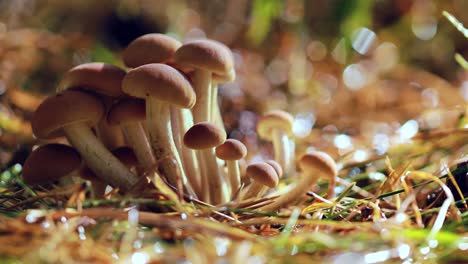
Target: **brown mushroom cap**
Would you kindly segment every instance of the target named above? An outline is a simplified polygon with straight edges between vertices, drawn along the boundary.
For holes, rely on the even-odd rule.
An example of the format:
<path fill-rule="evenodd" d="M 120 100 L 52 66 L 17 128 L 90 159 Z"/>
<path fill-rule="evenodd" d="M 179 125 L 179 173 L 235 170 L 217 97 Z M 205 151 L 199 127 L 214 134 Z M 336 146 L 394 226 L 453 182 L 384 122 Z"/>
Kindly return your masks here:
<path fill-rule="evenodd" d="M 223 44 L 216 41 L 203 39 L 204 40 L 196 40 L 186 43 L 179 48 L 174 55 L 174 61 L 182 66 L 187 67 L 203 69 L 211 72 L 215 75 L 219 75 L 219 79 L 231 81 L 235 79 L 235 75 L 233 57 L 229 49 Z"/>
<path fill-rule="evenodd" d="M 59 179 L 59 178 L 64 176 L 79 168 L 81 161 L 79 153 L 73 148 L 69 146 L 61 144 L 48 144 L 39 147 L 30 154 L 23 166 L 23 170 L 22 172 L 24 181 L 29 184 L 40 184 Z"/>
<path fill-rule="evenodd" d="M 310 171 L 318 171 L 330 177 L 334 177 L 337 173 L 336 163 L 327 153 L 319 151 L 314 151 L 304 154 L 299 160 L 299 166 L 301 170 L 305 172 Z"/>
<path fill-rule="evenodd" d="M 221 159 L 224 160 L 239 160 L 243 158 L 247 155 L 247 149 L 245 145 L 241 142 L 239 140 L 233 139 L 227 139 L 224 143 L 216 147 L 215 152 L 216 150 L 216 156 Z"/>
<path fill-rule="evenodd" d="M 112 153 L 124 164 L 128 167 L 138 167 L 139 163 L 137 158 L 132 148 L 127 146 L 123 146 L 113 150 Z"/>
<path fill-rule="evenodd" d="M 196 99 L 195 93 L 189 81 L 178 71 L 172 67 L 164 64 L 154 63 L 141 66 L 131 70 L 127 74 L 124 79 L 122 89 L 127 94 L 139 98 L 145 98 L 149 96 L 153 96 L 163 101 L 185 108 L 191 108 L 194 106 Z"/>
<path fill-rule="evenodd" d="M 41 139 L 47 139 L 61 136 L 63 133 L 62 127 L 73 123 L 84 122 L 91 126 L 96 125 L 104 114 L 104 106 L 100 99 L 94 95 L 85 92 L 72 90 L 67 90 L 63 92 L 52 96 L 43 101 L 41 105 L 37 109 L 34 114 L 31 121 L 32 129 L 35 136 Z"/>
<path fill-rule="evenodd" d="M 262 184 L 269 187 L 275 187 L 278 183 L 278 179 L 279 179 L 275 170 L 272 166 L 264 162 L 258 162 L 250 164 L 249 164 L 246 171 L 246 175 L 247 177 L 251 177 L 253 180 Z"/>
<path fill-rule="evenodd" d="M 183 140 L 185 145 L 190 148 L 195 149 L 204 149 L 208 148 L 215 147 L 221 144 L 225 141 L 227 136 L 225 130 L 213 123 L 209 122 L 200 122 L 191 127 L 185 134 Z"/>
<path fill-rule="evenodd" d="M 101 94 L 113 97 L 120 97 L 124 95 L 121 89 L 122 81 L 126 73 L 123 69 L 113 65 L 99 62 L 95 62 L 93 63 L 87 63 L 79 65 L 73 68 L 66 73 L 59 86 L 58 91 L 61 91 L 72 88 L 79 88 L 92 91 Z"/>
<path fill-rule="evenodd" d="M 257 132 L 260 137 L 266 139 L 271 140 L 272 136 L 272 129 L 282 129 L 285 133 L 290 134 L 292 130 L 293 123 L 293 119 L 292 115 L 284 111 L 280 110 L 274 110 L 264 114 L 259 120 L 257 124 Z"/>
<path fill-rule="evenodd" d="M 139 37 L 132 41 L 123 52 L 123 60 L 126 66 L 134 68 L 147 64 L 154 63 L 164 63 L 170 61 L 176 51 L 182 44 L 177 40 L 171 37 L 161 34 L 155 33 L 151 33 Z"/>
<path fill-rule="evenodd" d="M 128 123 L 144 121 L 146 118 L 145 100 L 134 98 L 126 98 L 121 100 L 112 106 L 109 110 L 107 118 L 108 122 L 112 125 L 118 125 Z"/>
<path fill-rule="evenodd" d="M 266 163 L 273 167 L 277 174 L 280 180 L 283 175 L 283 170 L 280 164 L 274 160 L 266 160 L 265 163 Z"/>

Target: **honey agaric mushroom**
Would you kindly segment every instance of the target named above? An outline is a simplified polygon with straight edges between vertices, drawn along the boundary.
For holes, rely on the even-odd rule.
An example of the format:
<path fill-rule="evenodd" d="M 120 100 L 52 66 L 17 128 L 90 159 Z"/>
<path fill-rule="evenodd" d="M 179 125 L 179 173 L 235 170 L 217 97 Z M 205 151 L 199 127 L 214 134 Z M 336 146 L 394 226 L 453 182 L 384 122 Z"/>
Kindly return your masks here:
<path fill-rule="evenodd" d="M 200 156 L 202 159 L 200 160 L 203 191 L 203 200 L 216 204 L 227 202 L 230 195 L 224 178 L 220 175 L 214 151 L 215 147 L 222 144 L 226 139 L 227 136 L 225 131 L 215 124 L 210 122 L 201 122 L 196 124 L 187 131 L 184 136 L 184 144 L 188 147 L 194 149 L 199 150 L 201 154 Z"/>
<path fill-rule="evenodd" d="M 253 182 L 249 186 L 242 196 L 242 199 L 248 199 L 253 197 L 257 197 L 259 192 L 266 186 L 272 188 L 278 184 L 279 176 L 276 171 L 274 167 L 269 164 L 265 162 L 255 162 L 247 166 L 246 173 L 246 177 L 252 178 Z"/>
<path fill-rule="evenodd" d="M 115 98 L 126 96 L 121 90 L 122 81 L 126 73 L 123 69 L 113 65 L 99 62 L 94 62 L 92 63 L 85 63 L 77 66 L 69 70 L 64 76 L 57 89 L 58 92 L 70 89 L 77 89 L 88 90 L 102 95 L 103 101 L 107 111 L 112 104 Z M 113 149 L 124 144 L 123 136 L 122 132 L 118 126 L 113 126 L 109 124 L 105 116 L 97 125 L 97 132 L 98 136 L 101 140 L 109 149 Z"/>
<path fill-rule="evenodd" d="M 273 142 L 274 154 L 274 160 L 276 160 L 286 172 L 290 170 L 291 166 L 292 154 L 293 154 L 290 146 L 288 135 L 292 132 L 293 118 L 289 113 L 281 110 L 274 110 L 264 114 L 259 120 L 257 124 L 257 132 L 259 137 Z"/>
<path fill-rule="evenodd" d="M 34 134 L 41 139 L 47 139 L 59 136 L 65 133 L 68 139 L 81 155 L 82 158 L 98 177 L 116 187 L 118 187 L 125 191 L 132 187 L 139 180 L 124 165 L 109 152 L 102 143 L 93 133 L 90 128 L 98 122 L 102 117 L 104 113 L 104 106 L 100 100 L 95 96 L 85 92 L 72 90 L 68 90 L 47 98 L 37 109 L 31 121 Z"/>
<path fill-rule="evenodd" d="M 175 184 L 178 177 L 180 176 L 189 194 L 195 195 L 190 183 L 194 181 L 193 179 L 187 180 L 187 176 L 192 178 L 192 175 L 186 175 L 182 167 L 181 158 L 178 151 L 175 146 L 172 132 L 169 107 L 174 106 L 184 108 L 192 108 L 195 103 L 196 98 L 192 87 L 188 80 L 179 72 L 170 66 L 163 64 L 153 63 L 138 67 L 129 71 L 125 77 L 123 83 L 122 90 L 129 95 L 146 100 L 146 105 L 147 127 L 149 132 L 150 142 L 157 160 L 168 158 L 174 159 L 181 175 L 171 166 L 163 165 L 163 172 L 172 184 Z"/>
<path fill-rule="evenodd" d="M 125 98 L 113 105 L 109 111 L 107 118 L 108 122 L 112 125 L 120 125 L 127 140 L 127 141 L 134 151 L 136 156 L 141 164 L 146 169 L 152 169 L 156 162 L 149 142 L 144 129 L 141 123 L 146 120 L 145 101 L 141 99 L 133 98 Z"/>
<path fill-rule="evenodd" d="M 123 52 L 123 60 L 126 66 L 131 67 L 138 67 L 146 64 L 157 63 L 173 64 L 173 56 L 176 51 L 182 44 L 177 40 L 171 37 L 157 33 L 151 33 L 139 37 L 132 41 Z M 174 142 L 181 153 L 181 158 L 184 170 L 186 175 L 190 175 L 189 180 L 195 191 L 199 190 L 199 174 L 197 162 L 195 155 L 193 151 L 184 147 L 182 143 L 183 134 L 193 125 L 193 118 L 189 109 L 170 106 L 171 118 L 171 126 L 172 126 Z"/>
<path fill-rule="evenodd" d="M 205 121 L 213 121 L 212 118 L 213 90 L 211 86 L 212 80 L 212 75 L 220 76 L 220 78 L 232 78 L 226 76 L 234 76 L 233 65 L 233 59 L 230 50 L 222 44 L 218 42 L 210 40 L 196 40 L 186 43 L 179 48 L 174 55 L 174 62 L 186 68 L 190 68 L 195 70 L 192 79 L 194 89 L 198 100 L 192 110 L 194 117 L 194 122 L 197 123 Z"/>
<path fill-rule="evenodd" d="M 132 41 L 123 52 L 123 60 L 126 66 L 134 68 L 147 64 L 154 63 L 170 63 L 176 50 L 182 45 L 179 41 L 171 37 L 161 34 L 155 33 L 151 33 L 139 37 Z"/>
<path fill-rule="evenodd" d="M 247 155 L 247 149 L 243 143 L 235 139 L 227 139 L 224 143 L 216 147 L 215 151 L 218 158 L 226 161 L 229 182 L 230 184 L 231 194 L 236 193 L 240 186 L 240 172 L 239 161 Z"/>
<path fill-rule="evenodd" d="M 29 155 L 24 164 L 22 173 L 25 183 L 33 185 L 47 183 L 65 176 L 68 175 L 78 169 L 81 163 L 81 158 L 79 153 L 73 148 L 67 145 L 53 143 L 40 146 Z"/>
<path fill-rule="evenodd" d="M 327 153 L 319 151 L 312 151 L 314 152 L 307 153 L 302 156 L 299 161 L 299 167 L 301 168 L 302 172 L 301 178 L 293 188 L 278 198 L 272 203 L 260 208 L 264 211 L 275 211 L 297 200 L 305 194 L 320 177 L 332 178 L 336 177 L 337 172 L 336 163 Z"/>

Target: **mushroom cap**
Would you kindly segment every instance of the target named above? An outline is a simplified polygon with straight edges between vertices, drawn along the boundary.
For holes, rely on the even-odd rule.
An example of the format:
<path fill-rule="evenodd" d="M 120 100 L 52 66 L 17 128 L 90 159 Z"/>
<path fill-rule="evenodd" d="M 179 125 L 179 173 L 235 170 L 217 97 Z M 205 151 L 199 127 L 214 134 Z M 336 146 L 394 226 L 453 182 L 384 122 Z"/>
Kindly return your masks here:
<path fill-rule="evenodd" d="M 117 125 L 136 122 L 144 121 L 146 118 L 146 114 L 145 101 L 141 99 L 135 98 L 126 98 L 121 100 L 112 106 L 109 111 L 107 117 L 109 124 L 113 125 Z"/>
<path fill-rule="evenodd" d="M 221 144 L 225 141 L 227 136 L 225 130 L 213 123 L 209 122 L 200 122 L 191 127 L 185 134 L 183 140 L 184 144 L 188 147 L 192 149 L 203 149 L 215 147 Z"/>
<path fill-rule="evenodd" d="M 139 163 L 137 158 L 132 148 L 127 146 L 122 146 L 112 150 L 112 154 L 116 156 L 120 161 L 128 167 L 135 166 L 139 166 Z"/>
<path fill-rule="evenodd" d="M 53 143 L 41 146 L 32 152 L 28 157 L 23 166 L 23 178 L 26 183 L 31 184 L 40 184 L 56 180 L 66 175 L 79 168 L 81 162 L 81 158 L 78 152 L 73 148 L 67 145 Z"/>
<path fill-rule="evenodd" d="M 217 80 L 231 81 L 235 79 L 234 62 L 230 49 L 223 44 L 219 42 L 211 40 L 201 39 L 203 40 L 196 40 L 185 43 L 178 49 L 174 55 L 174 61 L 184 67 L 188 67 L 198 69 L 203 69 L 213 73 L 216 77 Z"/>
<path fill-rule="evenodd" d="M 292 115 L 287 112 L 280 110 L 274 110 L 266 113 L 258 120 L 257 127 L 257 132 L 260 137 L 268 140 L 272 140 L 272 129 L 281 129 L 284 133 L 290 134 L 292 130 L 293 123 L 293 119 Z"/>
<path fill-rule="evenodd" d="M 331 157 L 331 156 L 324 152 L 320 151 L 314 151 L 304 154 L 299 160 L 299 168 L 306 173 L 309 172 L 320 172 L 323 176 L 333 177 L 337 174 L 337 170 L 335 161 Z"/>
<path fill-rule="evenodd" d="M 37 109 L 34 114 L 31 121 L 32 129 L 35 136 L 41 139 L 47 139 L 57 137 L 63 135 L 62 127 L 75 123 L 85 123 L 90 126 L 93 126 L 97 124 L 104 114 L 105 108 L 101 100 L 95 95 L 81 91 L 73 90 L 67 90 L 61 93 L 56 94 L 46 99 L 42 103 Z"/>
<path fill-rule="evenodd" d="M 278 176 L 279 179 L 281 179 L 283 175 L 283 170 L 280 164 L 274 160 L 266 160 L 265 163 L 266 163 L 273 167 L 273 168 L 276 172 Z"/>
<path fill-rule="evenodd" d="M 66 90 L 72 88 L 78 88 L 91 91 L 113 97 L 121 97 L 125 95 L 121 90 L 122 81 L 126 73 L 123 69 L 113 65 L 99 62 L 92 63 L 87 63 L 79 65 L 69 70 L 64 76 L 57 90 L 60 91 Z"/>
<path fill-rule="evenodd" d="M 279 178 L 274 168 L 270 165 L 264 162 L 258 162 L 250 164 L 249 164 L 246 170 L 246 175 L 247 177 L 251 177 L 254 181 L 259 182 L 259 183 L 269 187 L 275 187 L 278 183 Z"/>
<path fill-rule="evenodd" d="M 172 67 L 164 64 L 154 63 L 141 66 L 131 70 L 127 74 L 124 79 L 122 89 L 127 94 L 139 98 L 145 98 L 149 96 L 153 96 L 160 100 L 176 105 L 183 108 L 191 108 L 194 106 L 196 99 L 195 93 L 189 81 L 186 79 L 184 75 Z"/>
<path fill-rule="evenodd" d="M 224 143 L 216 147 L 215 151 L 217 157 L 223 160 L 239 160 L 243 158 L 247 155 L 247 149 L 245 145 L 240 141 L 235 139 L 227 139 Z"/>
<path fill-rule="evenodd" d="M 151 33 L 139 37 L 132 41 L 123 52 L 123 60 L 126 66 L 134 68 L 147 64 L 154 63 L 164 63 L 170 61 L 176 51 L 182 44 L 177 40 L 171 37 L 161 34 L 155 33 Z"/>

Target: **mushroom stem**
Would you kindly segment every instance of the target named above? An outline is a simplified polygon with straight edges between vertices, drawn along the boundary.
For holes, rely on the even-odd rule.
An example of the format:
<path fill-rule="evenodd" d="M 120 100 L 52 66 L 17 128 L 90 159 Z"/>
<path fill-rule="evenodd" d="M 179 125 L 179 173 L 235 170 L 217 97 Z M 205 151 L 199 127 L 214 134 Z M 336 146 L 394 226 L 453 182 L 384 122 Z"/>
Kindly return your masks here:
<path fill-rule="evenodd" d="M 195 91 L 197 100 L 195 106 L 191 109 L 194 117 L 194 122 L 197 123 L 205 121 L 211 121 L 211 109 L 212 99 L 211 78 L 211 74 L 208 70 L 197 69 L 194 73 L 192 78 L 194 91 Z"/>
<path fill-rule="evenodd" d="M 278 198 L 272 203 L 265 206 L 260 209 L 263 211 L 275 211 L 287 205 L 303 196 L 311 187 L 320 178 L 317 172 L 309 172 L 305 175 L 303 175 L 301 181 L 297 182 L 295 186 L 286 193 Z"/>
<path fill-rule="evenodd" d="M 227 202 L 230 196 L 229 190 L 225 181 L 220 175 L 219 169 L 217 165 L 216 157 L 214 152 L 214 148 L 209 148 L 201 150 L 202 159 L 205 164 L 206 171 L 204 175 L 202 175 L 202 178 L 207 181 L 207 185 L 205 185 L 209 190 L 211 201 L 214 204 L 219 204 Z"/>
<path fill-rule="evenodd" d="M 138 178 L 129 171 L 126 166 L 122 164 L 119 160 L 108 151 L 102 143 L 92 132 L 91 130 L 83 124 L 78 123 L 65 126 L 63 129 L 68 139 L 81 155 L 83 159 L 91 170 L 100 178 L 114 186 L 126 191 L 132 188 L 132 186 L 138 182 Z"/>
<path fill-rule="evenodd" d="M 160 101 L 152 96 L 148 96 L 146 103 L 147 123 L 151 145 L 157 160 L 161 160 L 167 158 L 172 158 L 177 166 L 177 170 L 173 166 L 165 165 L 170 163 L 164 162 L 162 165 L 162 169 L 164 174 L 172 184 L 176 185 L 179 176 L 189 195 L 196 196 L 189 182 L 182 167 L 181 159 L 174 142 L 171 125 L 170 116 L 169 105 Z M 176 174 L 180 173 L 180 175 Z"/>
<path fill-rule="evenodd" d="M 137 158 L 141 165 L 146 169 L 152 169 L 156 163 L 155 158 L 152 152 L 151 146 L 144 129 L 140 122 L 131 122 L 133 123 L 122 124 L 122 129 L 126 139 L 134 151 Z"/>
<path fill-rule="evenodd" d="M 261 195 L 261 194 L 265 188 L 265 186 L 264 185 L 254 181 L 250 184 L 245 192 L 241 196 L 243 200 L 255 197 L 260 197 Z"/>
<path fill-rule="evenodd" d="M 96 133 L 98 137 L 103 143 L 107 148 L 111 150 L 124 145 L 124 137 L 120 127 L 117 125 L 112 125 L 108 123 L 104 116 L 97 125 L 96 128 Z M 107 112 L 113 103 L 114 99 L 109 96 L 101 96 L 101 99 L 104 104 L 106 111 Z"/>
<path fill-rule="evenodd" d="M 291 165 L 291 148 L 289 143 L 289 139 L 287 135 L 283 130 L 279 129 L 273 129 L 272 132 L 273 143 L 274 153 L 274 159 L 280 164 L 283 169 L 284 167 L 284 171 L 289 171 L 289 169 Z"/>
<path fill-rule="evenodd" d="M 222 117 L 220 108 L 218 102 L 218 90 L 217 83 L 213 81 L 212 82 L 212 86 L 211 90 L 212 92 L 212 96 L 211 105 L 212 103 L 211 110 L 211 119 L 215 124 L 224 129 L 225 129 L 224 123 Z"/>
<path fill-rule="evenodd" d="M 171 122 L 174 132 L 174 141 L 177 148 L 181 151 L 183 168 L 184 168 L 188 180 L 194 189 L 194 190 L 198 197 L 202 197 L 202 186 L 200 174 L 200 170 L 195 151 L 187 147 L 183 143 L 183 136 L 193 125 L 193 117 L 191 111 L 188 109 L 183 108 L 171 107 L 170 109 L 172 118 Z"/>
<path fill-rule="evenodd" d="M 226 162 L 228 174 L 229 183 L 230 183 L 231 194 L 233 194 L 239 189 L 240 185 L 240 171 L 239 164 L 238 160 L 227 160 Z"/>

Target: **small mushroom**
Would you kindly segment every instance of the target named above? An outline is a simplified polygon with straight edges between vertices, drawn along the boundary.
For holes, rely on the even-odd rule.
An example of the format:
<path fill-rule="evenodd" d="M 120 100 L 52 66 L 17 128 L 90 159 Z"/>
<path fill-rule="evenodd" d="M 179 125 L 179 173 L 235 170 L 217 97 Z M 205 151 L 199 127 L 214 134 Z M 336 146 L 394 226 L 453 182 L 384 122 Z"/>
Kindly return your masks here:
<path fill-rule="evenodd" d="M 81 158 L 78 152 L 73 148 L 67 145 L 52 143 L 54 144 L 49 144 L 43 145 L 34 150 L 28 157 L 24 163 L 22 173 L 25 183 L 32 185 L 47 183 L 58 179 L 70 174 L 78 169 L 81 163 Z"/>
<path fill-rule="evenodd" d="M 114 186 L 126 191 L 138 181 L 137 177 L 130 172 L 126 167 L 107 150 L 100 140 L 98 140 L 89 127 L 96 124 L 102 117 L 104 113 L 104 106 L 100 100 L 95 96 L 81 91 L 68 90 L 47 98 L 36 110 L 31 121 L 33 131 L 36 136 L 41 139 L 47 139 L 56 137 L 65 134 L 70 142 L 77 150 L 81 155 L 82 158 L 98 177 Z"/>
<path fill-rule="evenodd" d="M 133 149 L 139 161 L 146 170 L 151 169 L 156 165 L 156 161 L 151 148 L 150 142 L 149 142 L 144 129 L 141 123 L 146 120 L 145 103 L 143 99 L 129 98 L 121 100 L 112 106 L 107 117 L 108 122 L 112 125 L 120 125 L 127 140 L 127 141 Z"/>
<path fill-rule="evenodd" d="M 293 159 L 293 152 L 290 145 L 288 135 L 292 132 L 293 118 L 289 113 L 281 110 L 273 110 L 263 115 L 259 120 L 257 124 L 257 130 L 259 137 L 273 142 L 274 154 L 274 160 L 276 160 L 287 173 L 291 168 L 291 163 Z"/>
<path fill-rule="evenodd" d="M 203 189 L 203 199 L 214 204 L 220 204 L 228 201 L 230 194 L 225 179 L 220 174 L 216 159 L 214 147 L 222 144 L 226 139 L 226 132 L 215 124 L 210 122 L 201 122 L 196 124 L 187 131 L 184 136 L 184 143 L 188 148 L 199 150 L 201 159 L 200 161 Z"/>
<path fill-rule="evenodd" d="M 231 194 L 233 194 L 239 189 L 240 185 L 240 177 L 241 177 L 240 173 L 239 160 L 243 159 L 247 154 L 247 149 L 243 143 L 235 139 L 227 139 L 224 143 L 216 147 L 215 151 L 218 158 L 226 161 L 229 183 L 230 181 Z"/>
<path fill-rule="evenodd" d="M 169 106 L 174 106 L 184 108 L 191 108 L 195 103 L 195 94 L 191 85 L 187 79 L 179 72 L 170 66 L 163 64 L 154 63 L 141 66 L 131 70 L 127 74 L 124 79 L 122 88 L 125 93 L 132 96 L 146 100 L 146 107 L 147 125 L 151 145 L 154 151 L 155 157 L 159 160 L 167 158 L 174 159 L 179 170 L 174 170 L 174 167 L 163 165 L 163 173 L 173 185 L 179 176 L 177 171 L 181 173 L 182 180 L 190 196 L 195 194 L 190 184 L 193 180 L 188 181 L 186 177 L 191 177 L 191 175 L 186 175 L 183 169 L 180 155 L 174 144 L 173 133 L 171 125 Z"/>
<path fill-rule="evenodd" d="M 198 100 L 192 110 L 194 117 L 194 122 L 197 123 L 205 121 L 212 121 L 213 94 L 213 90 L 211 86 L 212 80 L 212 75 L 219 76 L 220 79 L 234 79 L 233 57 L 229 49 L 221 43 L 215 41 L 202 39 L 191 41 L 184 44 L 178 49 L 174 55 L 174 62 L 183 67 L 195 70 L 192 77 L 193 86 Z"/>
<path fill-rule="evenodd" d="M 301 168 L 302 172 L 301 178 L 293 188 L 278 198 L 272 203 L 260 208 L 264 211 L 275 211 L 297 200 L 303 196 L 320 177 L 324 177 L 334 179 L 337 173 L 336 163 L 327 153 L 319 151 L 313 151 L 302 156 L 299 161 L 299 167 Z"/>
<path fill-rule="evenodd" d="M 249 186 L 249 187 L 243 194 L 241 199 L 247 199 L 260 196 L 259 193 L 263 190 L 265 186 L 271 188 L 275 187 L 278 183 L 279 179 L 277 172 L 274 167 L 269 164 L 265 162 L 255 162 L 247 166 L 246 173 L 246 177 L 250 177 L 253 181 Z"/>

